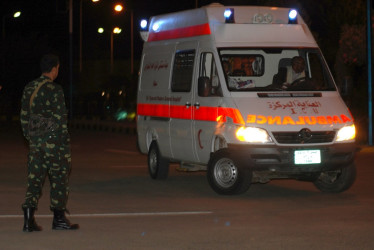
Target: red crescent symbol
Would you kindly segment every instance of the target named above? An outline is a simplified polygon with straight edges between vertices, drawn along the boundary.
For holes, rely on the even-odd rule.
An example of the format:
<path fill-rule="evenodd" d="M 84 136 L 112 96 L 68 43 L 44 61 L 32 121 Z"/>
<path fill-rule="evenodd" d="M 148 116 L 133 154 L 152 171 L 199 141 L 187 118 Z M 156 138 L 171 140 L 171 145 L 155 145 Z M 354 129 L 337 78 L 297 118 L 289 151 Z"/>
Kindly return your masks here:
<path fill-rule="evenodd" d="M 203 147 L 201 143 L 200 136 L 200 135 L 202 131 L 201 128 L 198 132 L 198 140 L 199 146 L 202 150 L 203 148 Z"/>

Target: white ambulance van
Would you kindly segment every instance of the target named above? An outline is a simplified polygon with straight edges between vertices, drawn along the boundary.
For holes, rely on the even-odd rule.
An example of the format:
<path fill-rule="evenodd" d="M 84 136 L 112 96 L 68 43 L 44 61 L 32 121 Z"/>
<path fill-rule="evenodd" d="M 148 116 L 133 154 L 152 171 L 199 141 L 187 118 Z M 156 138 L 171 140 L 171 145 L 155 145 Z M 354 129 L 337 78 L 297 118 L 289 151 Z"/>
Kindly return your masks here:
<path fill-rule="evenodd" d="M 183 169 L 207 170 L 207 178 L 212 189 L 218 193 L 227 195 L 243 193 L 255 182 L 265 183 L 276 178 L 291 178 L 310 181 L 322 192 L 340 192 L 348 189 L 354 182 L 356 171 L 354 162 L 355 148 L 355 129 L 353 118 L 341 97 L 319 48 L 306 24 L 295 10 L 274 7 L 228 6 L 213 4 L 201 8 L 151 17 L 147 30 L 142 33 L 145 40 L 142 57 L 137 98 L 137 121 L 138 143 L 141 152 L 148 155 L 148 164 L 150 176 L 155 179 L 164 179 L 168 176 L 169 162 L 180 163 Z"/>

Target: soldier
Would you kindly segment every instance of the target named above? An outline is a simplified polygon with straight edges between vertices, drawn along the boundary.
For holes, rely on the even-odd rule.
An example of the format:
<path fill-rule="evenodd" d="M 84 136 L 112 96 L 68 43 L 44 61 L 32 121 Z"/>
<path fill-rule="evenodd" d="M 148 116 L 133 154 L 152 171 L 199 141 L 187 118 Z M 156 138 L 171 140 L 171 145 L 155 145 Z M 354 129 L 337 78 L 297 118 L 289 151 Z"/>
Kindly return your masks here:
<path fill-rule="evenodd" d="M 70 139 L 67 127 L 67 111 L 63 91 L 60 85 L 53 82 L 57 77 L 59 70 L 59 59 L 56 55 L 48 54 L 42 57 L 40 64 L 42 75 L 38 78 L 25 86 L 21 102 L 21 110 L 20 117 L 23 134 L 29 143 L 27 188 L 25 201 L 22 206 L 24 213 L 24 222 L 23 231 L 27 232 L 38 231 L 42 229 L 35 221 L 34 217 L 34 213 L 38 206 L 38 201 L 41 195 L 44 181 L 47 174 L 50 181 L 50 208 L 54 213 L 52 229 L 62 230 L 67 229 L 78 229 L 79 225 L 75 224 L 71 224 L 65 216 L 66 206 L 69 192 L 68 181 L 71 161 L 70 144 Z"/>

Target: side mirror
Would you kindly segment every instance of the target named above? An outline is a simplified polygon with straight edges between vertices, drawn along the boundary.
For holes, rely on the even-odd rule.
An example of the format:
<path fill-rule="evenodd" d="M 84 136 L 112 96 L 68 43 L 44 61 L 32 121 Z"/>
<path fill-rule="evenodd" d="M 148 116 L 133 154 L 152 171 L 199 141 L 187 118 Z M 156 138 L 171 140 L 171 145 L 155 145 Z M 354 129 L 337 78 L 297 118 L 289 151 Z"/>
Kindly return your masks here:
<path fill-rule="evenodd" d="M 340 94 L 343 96 L 348 96 L 349 94 L 352 90 L 352 83 L 353 85 L 352 78 L 349 76 L 345 76 L 343 79 L 340 89 Z"/>
<path fill-rule="evenodd" d="M 201 96 L 208 96 L 210 93 L 210 79 L 207 77 L 199 77 L 198 80 L 198 95 Z"/>

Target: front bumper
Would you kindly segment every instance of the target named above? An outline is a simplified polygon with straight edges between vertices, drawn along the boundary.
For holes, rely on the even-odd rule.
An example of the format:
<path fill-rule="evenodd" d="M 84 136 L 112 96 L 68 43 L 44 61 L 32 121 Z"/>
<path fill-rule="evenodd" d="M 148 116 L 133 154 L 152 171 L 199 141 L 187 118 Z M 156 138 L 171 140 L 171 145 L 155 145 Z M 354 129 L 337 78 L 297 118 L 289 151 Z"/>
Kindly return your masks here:
<path fill-rule="evenodd" d="M 354 160 L 356 149 L 356 143 L 343 143 L 341 144 L 336 144 L 320 146 L 289 146 L 267 145 L 249 145 L 229 144 L 228 146 L 229 150 L 239 157 L 243 164 L 248 165 L 254 171 L 265 171 L 289 173 L 302 173 L 328 171 L 340 169 L 352 163 Z M 313 149 L 318 149 L 321 153 L 321 164 L 308 164 L 298 165 L 294 163 L 294 154 L 295 150 L 310 150 Z"/>

